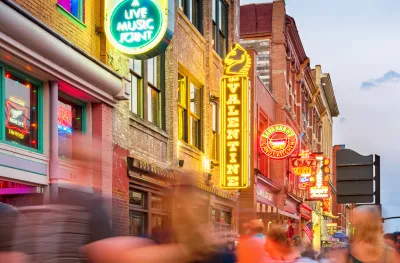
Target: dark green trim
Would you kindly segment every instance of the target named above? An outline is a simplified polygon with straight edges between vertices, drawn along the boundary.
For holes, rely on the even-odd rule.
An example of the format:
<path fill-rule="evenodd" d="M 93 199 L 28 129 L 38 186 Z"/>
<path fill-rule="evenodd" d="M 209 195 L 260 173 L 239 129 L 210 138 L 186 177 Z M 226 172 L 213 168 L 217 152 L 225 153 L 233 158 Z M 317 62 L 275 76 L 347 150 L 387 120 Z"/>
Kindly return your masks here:
<path fill-rule="evenodd" d="M 64 15 L 75 24 L 79 26 L 80 28 L 85 29 L 86 29 L 87 25 L 82 21 L 78 18 L 73 15 L 60 5 L 57 2 L 56 7 L 57 5 L 57 10 Z M 83 4 L 81 3 L 79 7 L 81 17 L 84 17 L 82 8 L 83 9 L 81 5 Z"/>
<path fill-rule="evenodd" d="M 1 102 L 0 109 L 0 140 L 3 141 L 4 141 L 5 135 L 5 87 L 5 67 L 0 62 L 0 104 Z"/>
<path fill-rule="evenodd" d="M 0 133 L 1 137 L 0 138 L 1 142 L 9 145 L 16 146 L 19 148 L 27 150 L 32 152 L 43 153 L 43 86 L 42 82 L 23 73 L 5 64 L 0 62 L 1 74 L 0 79 L 0 100 L 1 98 L 0 112 L 1 116 L 0 117 L 0 128 L 1 132 Z M 38 149 L 36 149 L 24 146 L 17 143 L 13 142 L 6 141 L 5 136 L 5 117 L 4 119 L 5 113 L 5 71 L 9 71 L 14 75 L 36 86 L 37 86 L 37 91 L 38 103 L 37 107 L 38 113 L 38 123 L 37 127 L 38 131 Z"/>
<path fill-rule="evenodd" d="M 12 169 L 18 170 L 31 173 L 43 176 L 47 176 L 47 174 L 44 174 L 36 172 L 30 171 L 25 169 L 17 168 L 12 166 L 4 165 L 0 165 L 0 166 L 5 167 Z"/>

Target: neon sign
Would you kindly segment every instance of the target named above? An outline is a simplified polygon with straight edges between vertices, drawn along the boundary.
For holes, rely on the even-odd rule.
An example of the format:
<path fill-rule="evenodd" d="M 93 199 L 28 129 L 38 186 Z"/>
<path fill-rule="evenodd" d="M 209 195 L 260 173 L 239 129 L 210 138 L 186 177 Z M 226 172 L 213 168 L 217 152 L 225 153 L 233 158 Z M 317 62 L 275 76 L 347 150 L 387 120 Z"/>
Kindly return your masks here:
<path fill-rule="evenodd" d="M 221 145 L 220 184 L 221 188 L 226 189 L 234 189 L 245 188 L 249 186 L 249 131 L 248 114 L 249 110 L 248 101 L 249 96 L 248 81 L 248 72 L 251 65 L 251 60 L 246 50 L 236 43 L 223 61 L 224 70 L 224 75 L 221 79 L 221 96 L 220 100 L 221 106 L 220 116 L 221 122 L 221 132 L 220 141 Z"/>
<path fill-rule="evenodd" d="M 117 49 L 128 56 L 138 58 L 148 58 L 153 57 L 164 51 L 172 38 L 173 26 L 168 20 L 174 21 L 174 16 L 171 10 L 168 6 L 169 0 L 108 0 L 106 3 L 106 34 L 108 39 L 112 44 Z M 146 56 L 142 54 L 147 53 Z"/>
<path fill-rule="evenodd" d="M 291 155 L 295 149 L 297 144 L 297 136 L 293 129 L 285 125 L 277 124 L 279 125 L 274 125 L 267 128 L 262 134 L 260 140 L 260 146 L 263 153 L 269 157 L 275 159 L 283 159 Z"/>
<path fill-rule="evenodd" d="M 300 190 L 306 190 L 308 186 L 309 188 L 310 182 L 310 176 L 302 175 L 301 175 L 299 179 L 299 186 L 298 186 Z"/>
<path fill-rule="evenodd" d="M 328 162 L 325 162 L 326 157 L 325 159 L 323 156 L 319 156 L 315 159 L 317 159 L 317 171 L 316 175 L 311 178 L 310 179 L 309 195 L 309 199 L 316 200 L 322 200 L 330 198 L 330 189 L 328 185 L 329 179 L 329 174 L 328 177 L 328 181 L 326 181 L 326 177 L 327 175 L 324 176 L 324 172 L 325 164 Z"/>
<path fill-rule="evenodd" d="M 317 169 L 317 162 L 313 153 L 309 150 L 302 150 L 298 155 L 298 157 L 294 158 L 292 158 L 291 164 L 293 173 L 299 176 L 306 176 L 308 177 L 315 174 Z"/>
<path fill-rule="evenodd" d="M 63 131 L 70 134 L 72 133 L 72 113 L 71 109 L 64 107 L 63 108 L 62 104 L 58 106 L 58 129 L 61 131 Z"/>
<path fill-rule="evenodd" d="M 13 97 L 10 97 L 6 102 L 6 128 L 13 131 L 9 131 L 9 134 L 14 135 L 22 139 L 23 139 L 25 135 L 29 133 L 29 128 L 27 124 L 28 108 L 25 107 L 25 103 L 23 101 Z"/>

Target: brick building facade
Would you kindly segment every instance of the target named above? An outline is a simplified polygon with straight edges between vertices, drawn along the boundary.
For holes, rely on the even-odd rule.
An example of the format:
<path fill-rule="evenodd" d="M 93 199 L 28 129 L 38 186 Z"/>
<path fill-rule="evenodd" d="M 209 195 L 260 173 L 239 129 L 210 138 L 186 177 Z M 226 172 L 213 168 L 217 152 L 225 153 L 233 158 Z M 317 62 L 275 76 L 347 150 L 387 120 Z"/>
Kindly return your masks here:
<path fill-rule="evenodd" d="M 307 56 L 302 44 L 294 19 L 286 14 L 285 1 L 276 1 L 266 4 L 249 4 L 241 7 L 241 42 L 250 52 L 254 52 L 255 62 L 251 79 L 255 90 L 259 89 L 257 85 L 262 84 L 262 91 L 269 94 L 269 99 L 262 98 L 254 100 L 256 108 L 261 104 L 267 110 L 267 127 L 273 124 L 284 124 L 294 129 L 300 138 L 301 149 L 309 149 L 314 152 L 323 152 L 327 157 L 332 157 L 332 118 L 338 115 L 336 102 L 334 98 L 332 84 L 327 94 L 321 80 L 326 81 L 329 75 L 323 74 L 317 66 L 318 75 L 310 66 L 310 60 Z M 290 225 L 288 236 L 301 235 L 306 238 L 302 230 L 302 226 L 312 220 L 312 210 L 319 210 L 320 203 L 307 201 L 307 192 L 298 189 L 299 179 L 291 173 L 288 159 L 279 160 L 267 159 L 266 164 L 262 160 L 265 156 L 261 155 L 258 144 L 253 150 L 255 160 L 253 164 L 255 183 L 253 189 L 246 189 L 246 199 L 240 199 L 240 207 L 246 207 L 248 213 L 263 219 L 265 224 L 276 221 Z M 256 130 L 252 134 L 260 134 L 264 128 L 257 114 L 251 118 L 256 122 L 252 125 Z M 294 154 L 301 150 L 298 146 Z"/>
<path fill-rule="evenodd" d="M 63 190 L 73 187 L 77 183 L 84 186 L 88 192 L 98 191 L 105 196 L 112 197 L 112 137 L 114 117 L 114 108 L 121 99 L 127 99 L 123 90 L 126 81 L 119 70 L 119 60 L 109 55 L 113 53 L 111 48 L 105 46 L 105 39 L 98 29 L 102 24 L 103 16 L 100 5 L 95 1 L 81 1 L 43 0 L 35 1 L 9 0 L 0 2 L 0 88 L 2 96 L 1 112 L 9 112 L 17 114 L 2 114 L 1 125 L 1 138 L 0 147 L 3 161 L 0 165 L 0 175 L 3 187 L 0 191 L 0 200 L 16 205 L 32 204 L 62 194 Z M 83 132 L 100 143 L 95 146 L 101 166 L 91 167 L 88 175 L 80 174 L 81 166 L 77 163 L 71 147 L 79 147 L 72 135 L 77 132 Z M 18 116 L 19 111 L 26 112 Z"/>
<path fill-rule="evenodd" d="M 132 86 L 130 101 L 120 102 L 116 108 L 115 115 L 113 142 L 114 146 L 113 171 L 113 225 L 120 235 L 151 235 L 156 231 L 168 227 L 174 208 L 168 201 L 169 192 L 180 176 L 191 176 L 193 180 L 193 188 L 196 197 L 193 201 L 193 208 L 200 215 L 203 223 L 208 223 L 215 228 L 236 229 L 237 215 L 237 199 L 236 192 L 222 191 L 219 187 L 219 149 L 219 108 L 218 103 L 220 78 L 223 72 L 222 60 L 229 48 L 238 38 L 238 1 L 213 0 L 196 2 L 196 5 L 187 5 L 180 1 L 176 1 L 174 37 L 164 54 L 156 58 L 145 61 L 130 61 L 130 78 Z M 146 96 L 154 86 L 158 87 L 160 102 L 156 101 L 153 96 Z M 158 111 L 159 115 L 153 113 L 156 103 L 161 106 Z M 144 93 L 143 105 L 135 102 L 142 98 Z M 144 82 L 136 86 L 137 78 Z M 153 82 L 148 80 L 156 76 Z M 142 88 L 143 93 L 138 92 Z"/>

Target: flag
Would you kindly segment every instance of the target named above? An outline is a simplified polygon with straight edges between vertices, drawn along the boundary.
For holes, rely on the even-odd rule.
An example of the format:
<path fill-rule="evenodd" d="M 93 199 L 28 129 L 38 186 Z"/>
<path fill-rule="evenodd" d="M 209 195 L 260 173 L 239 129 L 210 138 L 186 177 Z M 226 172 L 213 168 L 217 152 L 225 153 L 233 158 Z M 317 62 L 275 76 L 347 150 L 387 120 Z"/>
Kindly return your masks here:
<path fill-rule="evenodd" d="M 286 231 L 288 231 L 291 226 L 291 222 L 289 219 L 286 224 Z"/>
<path fill-rule="evenodd" d="M 314 237 L 312 227 L 312 223 L 310 222 L 307 224 L 303 225 L 303 229 L 306 234 L 310 240 L 313 240 Z"/>

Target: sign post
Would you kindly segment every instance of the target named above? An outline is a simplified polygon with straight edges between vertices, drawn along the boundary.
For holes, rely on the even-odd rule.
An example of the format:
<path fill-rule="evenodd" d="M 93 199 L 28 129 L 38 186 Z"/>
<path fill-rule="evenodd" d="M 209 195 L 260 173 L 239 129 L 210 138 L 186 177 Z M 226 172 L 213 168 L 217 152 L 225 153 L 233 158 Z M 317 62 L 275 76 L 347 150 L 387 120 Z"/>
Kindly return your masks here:
<path fill-rule="evenodd" d="M 359 204 L 374 203 L 380 206 L 380 156 L 375 154 L 375 162 L 374 159 L 374 155 L 364 156 L 350 149 L 343 149 L 336 152 L 337 182 L 337 202 L 340 204 L 354 203 Z M 375 182 L 375 188 L 374 185 L 374 180 Z M 375 202 L 374 199 L 374 194 L 375 196 Z"/>

